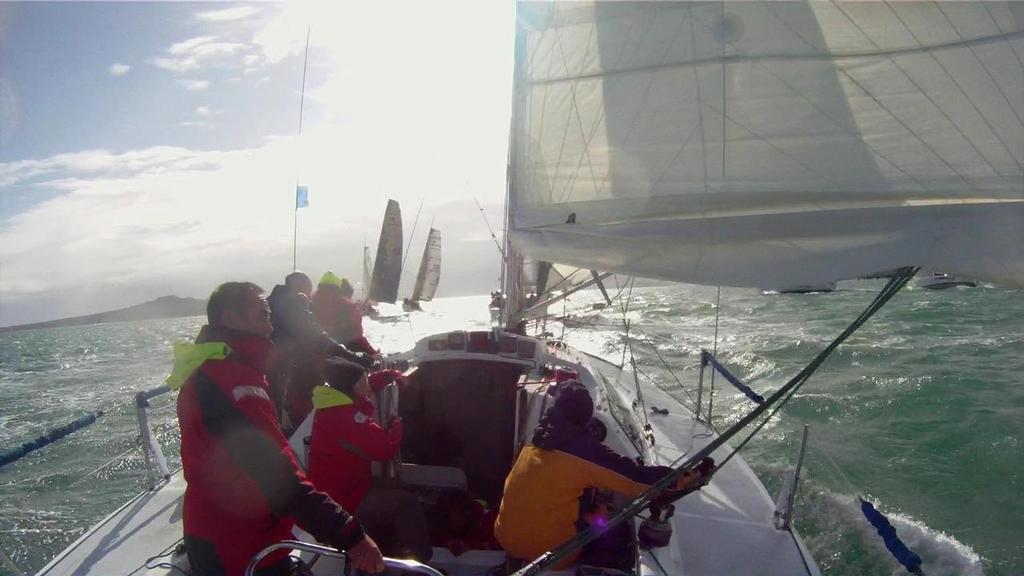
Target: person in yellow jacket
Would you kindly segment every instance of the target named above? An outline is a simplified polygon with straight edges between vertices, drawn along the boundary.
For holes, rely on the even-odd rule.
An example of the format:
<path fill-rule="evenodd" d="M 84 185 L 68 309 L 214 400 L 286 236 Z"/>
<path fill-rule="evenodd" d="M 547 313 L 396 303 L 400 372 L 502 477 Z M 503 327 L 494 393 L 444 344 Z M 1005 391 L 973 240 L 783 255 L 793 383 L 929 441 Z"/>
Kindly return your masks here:
<path fill-rule="evenodd" d="M 671 471 L 668 467 L 639 465 L 635 460 L 618 454 L 604 445 L 585 428 L 593 413 L 593 402 L 586 388 L 579 381 L 571 380 L 559 385 L 555 401 L 542 418 L 529 444 L 524 447 L 506 480 L 503 498 L 495 525 L 495 536 L 510 556 L 529 562 L 575 535 L 580 517 L 580 499 L 589 488 L 618 492 L 634 499 Z M 681 476 L 676 488 L 683 490 L 699 479 L 698 473 Z M 554 569 L 563 569 L 571 565 L 579 555 L 578 551 L 557 564 Z"/>

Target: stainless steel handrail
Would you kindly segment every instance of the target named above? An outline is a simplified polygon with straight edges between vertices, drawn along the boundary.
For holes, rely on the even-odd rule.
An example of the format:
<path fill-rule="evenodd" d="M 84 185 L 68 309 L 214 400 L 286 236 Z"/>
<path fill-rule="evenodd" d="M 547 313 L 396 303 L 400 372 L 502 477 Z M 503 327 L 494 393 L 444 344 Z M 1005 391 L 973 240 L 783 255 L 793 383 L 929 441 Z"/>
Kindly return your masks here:
<path fill-rule="evenodd" d="M 253 557 L 246 569 L 246 576 L 254 576 L 256 567 L 266 556 L 275 551 L 282 549 L 298 550 L 336 558 L 348 559 L 346 553 L 329 547 L 304 542 L 289 540 L 285 540 L 265 547 Z M 442 573 L 428 566 L 412 560 L 395 559 L 384 557 L 385 567 L 400 569 L 412 574 L 421 574 L 425 576 L 444 576 Z"/>

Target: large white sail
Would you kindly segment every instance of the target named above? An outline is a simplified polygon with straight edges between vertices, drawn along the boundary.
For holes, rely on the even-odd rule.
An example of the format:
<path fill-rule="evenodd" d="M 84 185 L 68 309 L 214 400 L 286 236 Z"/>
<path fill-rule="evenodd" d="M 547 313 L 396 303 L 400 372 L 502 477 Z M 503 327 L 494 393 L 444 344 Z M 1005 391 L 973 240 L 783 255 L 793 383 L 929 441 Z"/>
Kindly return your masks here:
<path fill-rule="evenodd" d="M 416 301 L 429 301 L 433 298 L 440 280 L 441 252 L 441 236 L 439 230 L 431 228 L 429 232 L 411 300 Z"/>
<path fill-rule="evenodd" d="M 394 303 L 397 297 L 401 273 L 403 241 L 401 213 L 399 203 L 389 199 L 385 214 L 372 275 L 369 299 L 373 301 Z"/>
<path fill-rule="evenodd" d="M 1024 285 L 1024 2 L 814 2 L 519 3 L 515 84 L 510 161 L 510 228 L 512 244 L 529 257 L 594 269 L 696 283 L 741 286 L 816 284 L 913 264 L 1016 286 Z"/>

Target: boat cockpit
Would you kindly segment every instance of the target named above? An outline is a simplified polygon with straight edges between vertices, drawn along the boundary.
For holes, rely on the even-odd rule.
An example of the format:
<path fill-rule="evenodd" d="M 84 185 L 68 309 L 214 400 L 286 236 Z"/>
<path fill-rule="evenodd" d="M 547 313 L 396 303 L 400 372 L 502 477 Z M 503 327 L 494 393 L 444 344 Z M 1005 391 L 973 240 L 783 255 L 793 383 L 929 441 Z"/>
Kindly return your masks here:
<path fill-rule="evenodd" d="M 408 363 L 405 386 L 390 385 L 376 394 L 377 420 L 386 426 L 395 413 L 403 419 L 404 434 L 399 458 L 375 467 L 375 487 L 401 490 L 414 494 L 426 518 L 434 550 L 430 565 L 449 575 L 508 574 L 523 564 L 507 557 L 493 536 L 493 527 L 507 477 L 523 444 L 527 442 L 549 399 L 548 388 L 556 378 L 544 341 L 495 329 L 491 331 L 451 332 L 423 338 L 401 361 Z M 453 501 L 470 503 L 474 523 L 466 539 L 446 539 L 446 509 Z M 311 417 L 293 434 L 292 445 L 304 465 Z M 621 553 L 627 556 L 614 564 L 636 566 L 638 548 L 633 540 L 622 545 Z"/>

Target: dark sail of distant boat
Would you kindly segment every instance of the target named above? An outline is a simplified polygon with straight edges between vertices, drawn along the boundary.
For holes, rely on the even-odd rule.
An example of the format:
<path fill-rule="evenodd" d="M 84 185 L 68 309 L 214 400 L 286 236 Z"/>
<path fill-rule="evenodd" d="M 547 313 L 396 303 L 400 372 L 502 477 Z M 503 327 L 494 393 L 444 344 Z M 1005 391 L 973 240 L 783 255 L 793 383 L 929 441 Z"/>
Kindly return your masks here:
<path fill-rule="evenodd" d="M 441 254 L 441 236 L 439 230 L 431 228 L 428 236 L 411 300 L 415 302 L 422 301 L 431 301 L 436 291 L 440 278 Z"/>
<path fill-rule="evenodd" d="M 401 213 L 399 203 L 394 200 L 389 200 L 386 210 L 376 256 L 368 299 L 372 301 L 394 303 L 397 299 L 402 263 L 403 238 Z"/>

